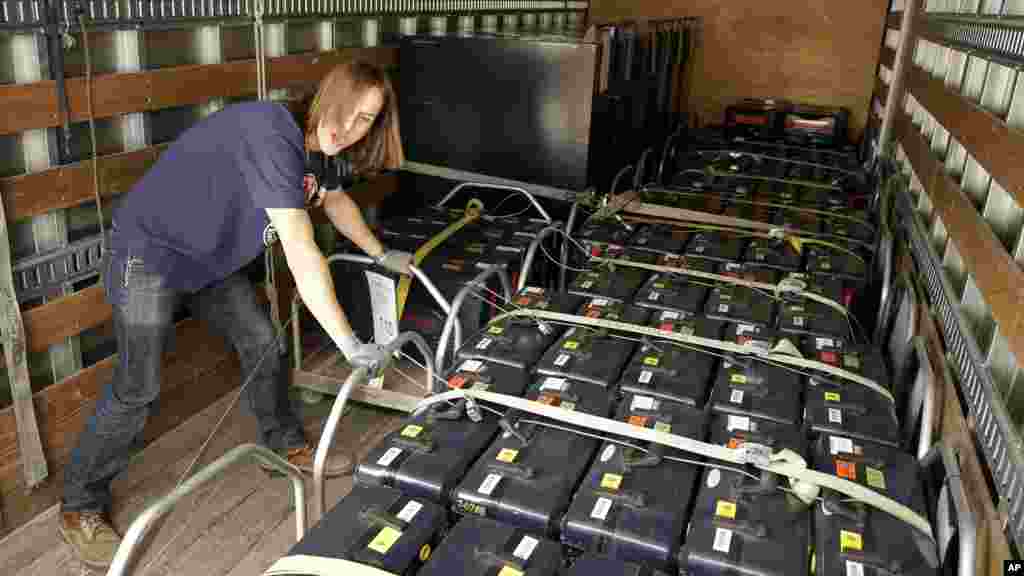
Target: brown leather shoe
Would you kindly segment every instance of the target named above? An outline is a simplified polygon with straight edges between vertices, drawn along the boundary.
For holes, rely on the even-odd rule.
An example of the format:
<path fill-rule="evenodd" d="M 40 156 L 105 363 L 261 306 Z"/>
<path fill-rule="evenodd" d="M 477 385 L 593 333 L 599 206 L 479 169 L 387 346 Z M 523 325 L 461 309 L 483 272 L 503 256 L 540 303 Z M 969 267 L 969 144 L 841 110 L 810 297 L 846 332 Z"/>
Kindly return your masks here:
<path fill-rule="evenodd" d="M 106 568 L 110 566 L 122 539 L 113 526 L 109 518 L 103 513 L 91 511 L 66 511 L 62 509 L 59 514 L 58 525 L 59 533 L 72 549 L 79 560 L 90 568 Z"/>
<path fill-rule="evenodd" d="M 290 464 L 294 465 L 301 471 L 306 474 L 312 475 L 314 471 L 315 447 L 307 443 L 305 446 L 288 450 L 286 454 L 282 454 Z M 354 467 L 352 458 L 345 454 L 329 454 L 324 470 L 324 477 L 335 477 L 349 475 L 353 472 Z M 264 470 L 271 475 L 279 475 L 273 469 L 263 466 Z"/>

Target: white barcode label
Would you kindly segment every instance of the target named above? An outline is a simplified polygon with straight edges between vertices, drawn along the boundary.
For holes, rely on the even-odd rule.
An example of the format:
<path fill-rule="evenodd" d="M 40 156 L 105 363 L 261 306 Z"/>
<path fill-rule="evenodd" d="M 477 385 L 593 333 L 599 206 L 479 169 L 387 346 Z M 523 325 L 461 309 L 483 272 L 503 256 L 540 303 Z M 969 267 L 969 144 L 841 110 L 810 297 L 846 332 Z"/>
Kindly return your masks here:
<path fill-rule="evenodd" d="M 830 423 L 842 424 L 842 415 L 840 410 L 835 408 L 828 408 L 828 419 Z"/>
<path fill-rule="evenodd" d="M 864 576 L 865 573 L 863 565 L 861 563 L 852 561 L 850 560 L 846 560 L 846 576 Z"/>
<path fill-rule="evenodd" d="M 833 456 L 841 453 L 852 454 L 854 450 L 854 446 L 852 440 L 848 438 L 835 436 L 830 436 L 829 439 L 830 451 Z"/>
<path fill-rule="evenodd" d="M 651 301 L 655 301 L 659 300 L 660 296 L 660 293 L 656 292 L 651 292 L 649 295 L 649 300 Z"/>
<path fill-rule="evenodd" d="M 653 410 L 657 404 L 653 397 L 645 396 L 634 396 L 631 403 L 630 409 L 631 411 L 640 410 Z"/>
<path fill-rule="evenodd" d="M 675 311 L 662 311 L 660 318 L 662 320 L 672 320 L 680 318 L 679 312 Z"/>
<path fill-rule="evenodd" d="M 544 294 L 545 292 L 546 291 L 542 288 L 538 287 L 527 287 L 524 289 L 526 293 L 539 294 Z"/>
<path fill-rule="evenodd" d="M 482 361 L 476 360 L 467 360 L 462 363 L 458 371 L 471 372 L 478 372 L 483 365 Z"/>
<path fill-rule="evenodd" d="M 560 392 L 564 391 L 566 387 L 566 378 L 551 377 L 547 377 L 541 386 L 541 391 L 550 390 L 554 390 Z"/>
<path fill-rule="evenodd" d="M 748 324 L 738 324 L 736 328 L 736 334 L 741 335 L 745 334 L 749 332 L 751 333 L 755 332 L 756 328 L 754 325 Z"/>
<path fill-rule="evenodd" d="M 396 516 L 396 517 L 405 522 L 410 522 L 423 507 L 420 503 L 410 500 Z"/>
<path fill-rule="evenodd" d="M 484 350 L 488 348 L 493 341 L 489 338 L 485 337 L 478 342 L 476 348 L 480 350 Z"/>
<path fill-rule="evenodd" d="M 569 360 L 571 356 L 563 353 L 558 355 L 554 361 L 554 365 L 560 367 L 564 366 Z"/>
<path fill-rule="evenodd" d="M 588 280 L 580 284 L 582 289 L 588 289 L 592 287 L 594 283 L 590 280 Z"/>
<path fill-rule="evenodd" d="M 730 530 L 722 528 L 716 528 L 716 531 L 713 544 L 713 550 L 723 553 L 728 554 L 731 548 L 731 541 L 734 533 Z"/>
<path fill-rule="evenodd" d="M 800 316 L 797 316 L 793 318 L 793 324 L 796 326 L 800 327 L 804 326 L 804 318 Z"/>
<path fill-rule="evenodd" d="M 398 456 L 402 453 L 402 449 L 395 447 L 391 447 L 378 459 L 377 464 L 385 467 L 390 466 Z"/>
<path fill-rule="evenodd" d="M 740 404 L 743 402 L 744 392 L 743 390 L 737 390 L 733 389 L 730 396 L 730 401 L 735 404 Z"/>
<path fill-rule="evenodd" d="M 749 417 L 741 416 L 729 415 L 727 423 L 727 431 L 739 430 L 744 431 L 749 431 L 750 427 L 750 421 Z"/>
<path fill-rule="evenodd" d="M 654 373 L 648 370 L 643 370 L 640 374 L 638 379 L 639 383 L 643 384 L 647 384 L 651 382 Z"/>
<path fill-rule="evenodd" d="M 596 298 L 591 300 L 590 305 L 595 307 L 599 307 L 606 306 L 609 302 L 609 300 L 604 298 Z"/>
<path fill-rule="evenodd" d="M 612 505 L 612 500 L 603 497 L 598 499 L 591 513 L 591 517 L 603 521 L 606 519 Z"/>
<path fill-rule="evenodd" d="M 727 313 L 729 310 L 729 305 L 727 304 L 720 304 L 718 307 L 718 312 L 721 313 Z"/>
<path fill-rule="evenodd" d="M 497 486 L 503 477 L 497 474 L 496 474 L 489 474 L 485 479 L 477 491 L 489 496 Z"/>
<path fill-rule="evenodd" d="M 834 340 L 830 338 L 824 338 L 820 337 L 816 339 L 817 348 L 821 349 L 822 348 L 834 348 L 835 344 Z"/>
<path fill-rule="evenodd" d="M 520 247 L 506 246 L 502 245 L 497 245 L 496 250 L 500 252 L 516 253 L 520 253 L 523 249 Z"/>
<path fill-rule="evenodd" d="M 524 536 L 513 552 L 514 556 L 523 560 L 528 560 L 532 555 L 534 551 L 539 544 L 539 540 L 529 536 Z"/>

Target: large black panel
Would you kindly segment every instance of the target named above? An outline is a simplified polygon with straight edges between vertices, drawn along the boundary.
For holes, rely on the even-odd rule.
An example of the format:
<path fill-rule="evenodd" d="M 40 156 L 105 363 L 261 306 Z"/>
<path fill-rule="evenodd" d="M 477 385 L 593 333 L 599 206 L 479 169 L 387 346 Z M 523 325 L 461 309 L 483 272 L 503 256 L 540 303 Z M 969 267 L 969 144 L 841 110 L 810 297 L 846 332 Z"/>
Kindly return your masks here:
<path fill-rule="evenodd" d="M 399 101 L 404 148 L 409 161 L 578 191 L 586 188 L 591 124 L 598 53 L 598 45 L 548 39 L 477 37 L 406 37 L 400 48 L 400 80 Z"/>

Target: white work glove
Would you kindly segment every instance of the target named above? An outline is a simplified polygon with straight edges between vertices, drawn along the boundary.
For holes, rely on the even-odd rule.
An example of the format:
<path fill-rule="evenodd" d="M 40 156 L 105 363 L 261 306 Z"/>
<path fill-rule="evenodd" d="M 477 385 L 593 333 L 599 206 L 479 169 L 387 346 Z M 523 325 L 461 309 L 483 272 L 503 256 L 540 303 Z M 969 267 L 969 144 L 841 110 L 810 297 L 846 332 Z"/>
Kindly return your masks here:
<path fill-rule="evenodd" d="M 388 270 L 399 274 L 410 275 L 411 273 L 409 266 L 412 264 L 414 256 L 411 253 L 397 250 L 385 250 L 385 252 L 376 258 L 376 263 Z"/>
<path fill-rule="evenodd" d="M 374 343 L 362 343 L 353 333 L 342 338 L 338 343 L 339 348 L 352 368 L 364 367 L 373 372 L 385 365 L 387 358 L 387 354 L 383 347 Z"/>

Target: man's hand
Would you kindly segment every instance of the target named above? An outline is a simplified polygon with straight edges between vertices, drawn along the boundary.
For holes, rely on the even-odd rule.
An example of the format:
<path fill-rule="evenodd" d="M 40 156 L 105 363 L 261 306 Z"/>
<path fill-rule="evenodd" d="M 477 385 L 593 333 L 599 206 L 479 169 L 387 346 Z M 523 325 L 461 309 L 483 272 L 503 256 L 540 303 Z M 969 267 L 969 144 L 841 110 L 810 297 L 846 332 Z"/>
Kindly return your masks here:
<path fill-rule="evenodd" d="M 386 250 L 382 255 L 377 258 L 377 264 L 392 272 L 407 275 L 411 274 L 410 266 L 413 261 L 414 255 L 410 253 L 396 250 Z"/>

